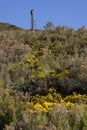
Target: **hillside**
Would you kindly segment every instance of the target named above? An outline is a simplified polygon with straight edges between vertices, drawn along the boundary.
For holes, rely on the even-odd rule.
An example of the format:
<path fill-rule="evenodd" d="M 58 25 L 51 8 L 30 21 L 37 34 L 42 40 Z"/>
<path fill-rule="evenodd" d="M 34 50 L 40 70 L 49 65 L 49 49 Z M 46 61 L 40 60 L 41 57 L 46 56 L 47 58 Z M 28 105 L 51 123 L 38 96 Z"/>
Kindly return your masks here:
<path fill-rule="evenodd" d="M 8 30 L 6 31 L 15 30 L 20 30 L 22 29 L 14 25 L 12 25 L 8 23 L 4 23 L 0 22 L 0 31 L 3 31 Z"/>
<path fill-rule="evenodd" d="M 34 88 L 35 93 L 42 93 L 42 89 L 44 90 L 43 93 L 45 95 L 50 87 L 54 87 L 57 91 L 65 95 L 68 94 L 72 93 L 73 91 L 83 93 L 87 93 L 87 81 L 86 77 L 87 77 L 86 73 L 87 69 L 87 30 L 83 27 L 79 29 L 76 32 L 74 29 L 66 27 L 61 26 L 57 26 L 55 30 L 47 30 L 49 31 L 42 30 L 31 32 L 33 31 L 27 31 L 19 28 L 13 25 L 0 23 L 0 30 L 4 30 L 0 32 L 0 59 L 1 73 L 0 78 L 4 83 L 5 87 L 14 87 L 18 89 L 25 89 L 22 91 L 28 91 L 29 89 L 32 90 L 32 83 Z M 4 76 L 6 77 L 4 81 Z"/>
<path fill-rule="evenodd" d="M 41 126 L 46 126 L 40 130 L 52 130 L 50 128 L 55 126 L 57 128 L 56 118 L 59 118 L 53 115 L 54 111 L 56 116 L 56 108 L 57 106 L 50 113 L 48 109 L 52 106 L 55 106 L 55 102 L 58 105 L 60 102 L 62 105 L 62 101 L 64 101 L 64 105 L 63 104 L 62 110 L 65 110 L 64 112 L 68 121 L 70 115 L 67 115 L 66 111 L 69 111 L 64 109 L 63 108 L 65 106 L 67 110 L 72 108 L 72 112 L 76 108 L 78 109 L 78 104 L 73 110 L 73 103 L 83 101 L 87 103 L 87 47 L 87 28 L 83 27 L 77 30 L 67 27 L 59 26 L 54 29 L 42 30 L 37 30 L 33 31 L 29 30 L 25 30 L 10 24 L 4 23 L 0 23 L 0 107 L 0 128 L 5 127 L 9 130 L 13 128 L 15 126 L 14 130 L 18 129 L 15 127 L 19 124 L 25 130 L 39 130 L 37 127 L 32 125 L 32 120 L 35 121 L 31 115 L 36 113 L 40 110 L 48 113 L 49 119 L 45 115 L 39 115 L 37 124 L 38 124 L 41 119 L 41 123 L 42 122 Z M 72 127 L 74 125 L 68 124 L 67 126 L 67 130 L 70 130 L 68 126 Z M 65 104 L 69 101 L 71 102 L 70 107 Z M 49 120 L 50 118 L 52 127 L 49 126 Z M 30 129 L 29 119 L 30 119 L 32 127 Z M 49 102 L 52 104 L 44 104 L 44 102 Z M 25 116 L 28 111 L 29 117 Z M 37 121 L 38 114 L 33 116 L 35 116 Z M 39 103 L 39 108 L 37 104 L 37 103 Z M 55 122 L 53 121 L 55 117 Z M 13 126 L 12 128 L 9 126 Z M 84 126 L 84 130 L 86 130 L 85 128 Z M 70 96 L 73 95 L 75 96 Z M 84 110 L 85 112 L 85 107 Z M 23 125 L 24 122 L 24 127 Z M 77 130 L 77 125 L 76 128 Z M 21 123 L 22 120 L 22 124 Z"/>

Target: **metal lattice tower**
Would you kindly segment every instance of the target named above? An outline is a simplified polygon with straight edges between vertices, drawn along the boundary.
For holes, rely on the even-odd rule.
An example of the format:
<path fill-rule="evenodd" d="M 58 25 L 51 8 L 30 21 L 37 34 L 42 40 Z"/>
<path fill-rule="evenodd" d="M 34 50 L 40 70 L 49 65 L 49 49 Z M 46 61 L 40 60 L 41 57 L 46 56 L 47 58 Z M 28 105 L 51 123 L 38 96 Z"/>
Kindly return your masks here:
<path fill-rule="evenodd" d="M 31 10 L 30 14 L 31 12 L 31 30 L 34 30 L 35 26 L 34 17 L 34 10 Z"/>

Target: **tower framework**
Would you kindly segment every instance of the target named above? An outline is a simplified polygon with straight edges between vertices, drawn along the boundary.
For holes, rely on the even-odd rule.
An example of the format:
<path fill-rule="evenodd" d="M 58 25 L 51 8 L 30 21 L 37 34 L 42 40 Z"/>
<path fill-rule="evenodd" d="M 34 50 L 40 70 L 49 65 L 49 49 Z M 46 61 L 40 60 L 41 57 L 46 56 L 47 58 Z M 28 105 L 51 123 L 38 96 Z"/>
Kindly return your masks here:
<path fill-rule="evenodd" d="M 34 30 L 35 25 L 34 18 L 34 10 L 31 10 L 31 30 Z"/>

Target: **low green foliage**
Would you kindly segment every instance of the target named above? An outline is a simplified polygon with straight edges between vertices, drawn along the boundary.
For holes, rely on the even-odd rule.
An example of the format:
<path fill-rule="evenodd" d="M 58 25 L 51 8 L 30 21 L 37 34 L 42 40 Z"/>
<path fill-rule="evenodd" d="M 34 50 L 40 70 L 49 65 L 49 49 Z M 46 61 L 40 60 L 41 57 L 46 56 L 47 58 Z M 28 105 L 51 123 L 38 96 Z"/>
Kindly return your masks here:
<path fill-rule="evenodd" d="M 52 24 L 46 25 L 46 30 L 37 30 L 33 31 L 29 30 L 24 30 L 12 25 L 0 23 L 0 129 L 13 130 L 19 129 L 28 130 L 86 130 L 87 128 L 87 86 L 87 28 L 83 27 L 77 30 L 72 29 L 67 27 L 61 26 L 54 28 Z"/>
<path fill-rule="evenodd" d="M 46 130 L 46 129 L 51 130 L 49 129 L 55 130 L 55 129 L 59 130 L 63 129 L 61 130 L 77 130 L 81 129 L 82 130 L 86 130 L 87 126 L 87 97 L 86 95 L 74 94 L 70 96 L 63 97 L 54 90 L 54 88 L 49 89 L 49 94 L 48 92 L 47 96 L 42 96 L 38 95 L 32 96 L 29 94 L 28 93 L 24 94 L 21 92 L 16 91 L 10 88 L 5 89 L 7 88 L 0 87 L 0 129 L 6 128 L 4 129 L 7 130 L 14 130 L 18 129 L 27 130 L 33 130 L 37 129 Z"/>

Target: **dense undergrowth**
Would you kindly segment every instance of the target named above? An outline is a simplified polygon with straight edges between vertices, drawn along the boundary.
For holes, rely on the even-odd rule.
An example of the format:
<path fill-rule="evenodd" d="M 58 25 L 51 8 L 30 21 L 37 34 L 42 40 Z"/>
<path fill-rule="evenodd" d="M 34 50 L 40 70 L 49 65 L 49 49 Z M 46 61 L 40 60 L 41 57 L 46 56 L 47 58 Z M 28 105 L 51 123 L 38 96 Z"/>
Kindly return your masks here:
<path fill-rule="evenodd" d="M 5 24 L 1 23 L 0 26 L 0 130 L 4 128 L 7 130 L 66 130 L 87 130 L 87 71 L 87 28 L 83 27 L 77 30 L 63 26 L 59 26 L 54 29 L 30 31 L 31 30 L 24 30 L 17 27 L 9 24 Z"/>

